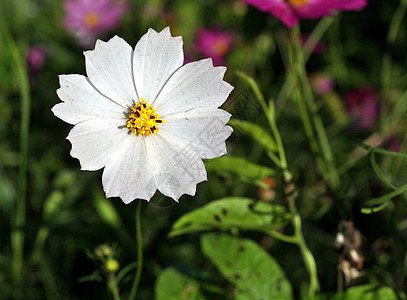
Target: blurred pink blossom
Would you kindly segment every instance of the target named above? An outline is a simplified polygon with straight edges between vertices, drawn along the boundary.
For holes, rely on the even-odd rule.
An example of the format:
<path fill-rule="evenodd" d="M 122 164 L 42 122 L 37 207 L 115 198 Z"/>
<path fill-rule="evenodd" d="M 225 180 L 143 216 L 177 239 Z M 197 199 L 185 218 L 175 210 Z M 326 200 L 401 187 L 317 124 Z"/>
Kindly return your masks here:
<path fill-rule="evenodd" d="M 374 124 L 378 116 L 379 112 L 379 103 L 378 96 L 372 92 L 371 88 L 367 87 L 364 87 L 352 92 L 351 92 L 346 95 L 346 105 L 349 113 L 351 117 L 355 118 L 357 123 L 358 127 L 362 129 L 370 129 Z"/>
<path fill-rule="evenodd" d="M 314 91 L 318 94 L 323 95 L 332 91 L 334 86 L 334 82 L 331 76 L 327 74 L 322 73 L 318 73 L 316 74 L 312 74 L 309 79 L 312 87 Z"/>
<path fill-rule="evenodd" d="M 86 46 L 92 45 L 99 35 L 109 30 L 116 28 L 119 24 L 119 22 L 127 7 L 126 3 L 122 1 L 104 0 L 65 0 L 64 5 L 66 15 L 63 23 L 66 28 L 67 29 L 75 34 L 81 44 Z"/>
<path fill-rule="evenodd" d="M 392 136 L 389 139 L 389 149 L 394 152 L 400 152 L 401 150 L 401 146 L 402 146 L 400 142 L 396 137 Z"/>
<path fill-rule="evenodd" d="M 291 28 L 297 25 L 301 18 L 305 18 L 316 19 L 325 16 L 331 16 L 333 11 L 338 10 L 362 10 L 367 4 L 367 0 L 241 0 L 254 6 L 260 10 L 270 13 L 281 20 L 287 27 Z"/>
<path fill-rule="evenodd" d="M 43 67 L 45 62 L 46 57 L 46 53 L 44 49 L 42 47 L 38 46 L 31 46 L 28 51 L 27 56 L 27 60 L 29 73 L 31 76 L 35 76 Z"/>
<path fill-rule="evenodd" d="M 195 49 L 202 54 L 207 57 L 211 57 L 213 61 L 214 65 L 223 65 L 225 56 L 230 49 L 232 45 L 232 37 L 231 33 L 218 30 L 214 30 L 200 29 L 197 35 L 197 39 L 195 43 Z"/>

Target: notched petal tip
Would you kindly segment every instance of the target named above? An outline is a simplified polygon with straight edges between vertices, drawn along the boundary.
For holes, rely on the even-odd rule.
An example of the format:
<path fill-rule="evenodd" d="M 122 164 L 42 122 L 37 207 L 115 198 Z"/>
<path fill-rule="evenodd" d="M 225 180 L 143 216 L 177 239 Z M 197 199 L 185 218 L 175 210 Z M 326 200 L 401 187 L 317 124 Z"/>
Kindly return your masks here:
<path fill-rule="evenodd" d="M 232 114 L 225 110 L 221 109 L 220 109 L 224 115 L 225 117 L 225 122 L 226 120 L 225 125 L 228 121 L 229 123 L 229 121 L 232 116 Z"/>
<path fill-rule="evenodd" d="M 133 198 L 135 199 L 131 198 L 124 199 L 121 197 L 119 197 L 124 203 L 125 204 L 127 205 L 134 201 L 145 201 L 150 202 L 151 199 L 137 198 Z"/>
<path fill-rule="evenodd" d="M 145 201 L 150 202 L 151 198 L 144 198 L 140 197 L 138 198 L 122 196 L 117 193 L 112 193 L 105 189 L 104 185 L 103 188 L 103 189 L 105 193 L 107 199 L 108 198 L 112 198 L 116 197 L 121 199 L 123 203 L 127 205 L 134 201 Z"/>
<path fill-rule="evenodd" d="M 94 49 L 90 49 L 90 50 L 83 51 L 83 53 L 85 56 L 85 58 L 87 54 L 99 49 L 101 47 L 108 45 L 108 44 L 113 42 L 118 41 L 123 43 L 123 42 L 127 44 L 127 43 L 124 39 L 117 35 L 115 35 L 107 41 L 102 41 L 104 40 L 98 39 L 96 40 Z"/>
<path fill-rule="evenodd" d="M 52 113 L 57 117 L 59 118 L 58 113 L 59 115 L 59 109 L 63 104 L 63 102 L 62 102 L 55 104 L 51 109 Z M 58 89 L 57 92 L 58 95 L 58 91 L 61 89 Z"/>
<path fill-rule="evenodd" d="M 226 137 L 229 137 L 234 131 L 234 130 L 231 126 L 227 125 L 225 127 L 226 132 L 227 131 L 229 131 L 229 135 Z"/>
<path fill-rule="evenodd" d="M 158 34 L 158 32 L 157 31 L 150 27 L 147 32 L 147 34 L 153 33 L 154 34 Z"/>
<path fill-rule="evenodd" d="M 234 87 L 232 85 L 225 81 L 223 81 L 223 83 L 225 87 L 228 91 L 227 96 L 231 95 L 230 94 L 234 89 Z"/>
<path fill-rule="evenodd" d="M 159 34 L 165 34 L 172 38 L 177 39 L 178 39 L 182 40 L 182 36 L 173 36 L 171 32 L 171 30 L 169 26 L 166 26 L 164 29 L 159 32 Z"/>
<path fill-rule="evenodd" d="M 160 33 L 169 33 L 171 36 L 170 28 L 171 27 L 167 26 L 165 28 L 160 31 Z"/>

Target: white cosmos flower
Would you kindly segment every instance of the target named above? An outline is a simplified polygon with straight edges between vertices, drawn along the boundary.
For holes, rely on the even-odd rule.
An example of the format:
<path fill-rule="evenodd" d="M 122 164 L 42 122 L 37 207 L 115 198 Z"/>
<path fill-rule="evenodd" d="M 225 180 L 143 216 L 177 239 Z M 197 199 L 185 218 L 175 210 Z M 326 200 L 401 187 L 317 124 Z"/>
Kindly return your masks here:
<path fill-rule="evenodd" d="M 107 42 L 97 41 L 94 50 L 84 52 L 87 77 L 75 74 L 67 75 L 60 75 L 60 87 L 56 92 L 63 102 L 54 106 L 52 110 L 55 115 L 64 121 L 74 125 L 67 138 L 72 144 L 71 156 L 79 159 L 82 170 L 96 170 L 104 168 L 102 179 L 103 187 L 107 197 L 120 197 L 126 204 L 137 198 L 149 200 L 157 190 L 177 201 L 182 194 L 194 195 L 197 183 L 206 180 L 206 171 L 202 160 L 221 156 L 226 153 L 225 139 L 233 132 L 231 127 L 225 125 L 230 118 L 230 114 L 218 108 L 227 98 L 233 87 L 222 79 L 227 68 L 213 66 L 211 59 L 206 59 L 183 65 L 182 37 L 172 37 L 168 27 L 158 33 L 151 29 L 141 38 L 134 49 L 117 35 Z"/>

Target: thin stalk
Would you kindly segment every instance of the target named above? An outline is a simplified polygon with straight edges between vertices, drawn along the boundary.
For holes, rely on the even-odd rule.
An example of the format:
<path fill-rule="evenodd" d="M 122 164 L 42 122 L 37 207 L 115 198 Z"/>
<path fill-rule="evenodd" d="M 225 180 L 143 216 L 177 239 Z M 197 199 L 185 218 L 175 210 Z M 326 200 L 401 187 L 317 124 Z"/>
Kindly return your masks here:
<path fill-rule="evenodd" d="M 318 43 L 322 37 L 334 21 L 334 18 L 327 17 L 320 20 L 315 28 L 310 35 L 307 41 L 302 49 L 304 58 L 304 63 L 306 64 L 310 57 L 315 47 Z M 290 98 L 291 94 L 294 90 L 296 83 L 296 76 L 295 72 L 290 72 L 287 77 L 280 91 L 280 92 L 276 98 L 276 104 L 280 109 L 277 111 L 281 111 L 285 104 L 287 99 Z"/>
<path fill-rule="evenodd" d="M 280 160 L 281 169 L 282 169 L 285 182 L 289 182 L 292 180 L 292 176 L 290 172 L 289 171 L 284 147 L 279 131 L 276 124 L 275 115 L 275 111 L 272 103 L 271 101 L 268 110 L 270 112 L 265 114 L 270 115 L 269 122 L 272 131 L 276 142 Z"/>
<path fill-rule="evenodd" d="M 107 276 L 108 283 L 108 287 L 111 292 L 113 296 L 114 300 L 121 300 L 118 287 L 116 278 L 114 274 L 114 273 L 109 272 Z"/>
<path fill-rule="evenodd" d="M 38 230 L 35 240 L 33 249 L 31 259 L 33 263 L 38 264 L 40 261 L 42 257 L 42 253 L 43 247 L 49 235 L 49 231 L 48 227 L 44 226 Z"/>
<path fill-rule="evenodd" d="M 347 88 L 351 85 L 349 71 L 346 65 L 346 62 L 344 58 L 343 48 L 341 35 L 339 23 L 340 18 L 336 17 L 332 27 L 328 33 L 329 45 L 329 50 L 330 60 L 332 64 L 332 72 L 339 86 Z"/>
<path fill-rule="evenodd" d="M 310 276 L 310 281 L 308 293 L 308 297 L 313 297 L 319 288 L 316 265 L 315 260 L 304 239 L 302 232 L 302 223 L 301 218 L 295 206 L 295 201 L 297 194 L 295 187 L 287 197 L 290 210 L 292 214 L 292 222 L 294 229 L 294 236 L 287 236 L 273 230 L 270 235 L 279 240 L 289 243 L 295 243 L 299 247 L 307 270 Z M 277 144 L 279 156 L 283 171 L 284 179 L 288 188 L 291 184 L 292 176 L 288 168 L 284 146 L 274 118 L 274 106 L 270 102 L 269 108 L 266 114 L 270 116 L 269 119 L 270 126 Z"/>
<path fill-rule="evenodd" d="M 308 291 L 308 295 L 311 299 L 315 295 L 319 288 L 319 284 L 317 274 L 317 269 L 315 260 L 310 250 L 307 245 L 303 235 L 301 225 L 302 223 L 301 218 L 298 212 L 296 212 L 293 218 L 294 234 L 297 237 L 298 243 L 297 243 L 302 255 L 305 266 L 310 276 L 310 282 Z M 296 210 L 295 205 L 291 206 L 297 211 Z"/>
<path fill-rule="evenodd" d="M 326 132 L 322 121 L 318 113 L 317 114 L 316 106 L 313 95 L 307 76 L 304 57 L 301 48 L 299 27 L 297 26 L 295 30 L 295 41 L 297 57 L 297 68 L 299 79 L 301 83 L 302 87 L 303 95 L 307 104 L 308 108 L 312 113 L 311 117 L 318 139 L 320 147 L 325 163 L 326 171 L 329 173 L 328 182 L 335 189 L 339 184 L 339 178 L 338 173 L 336 169 L 334 159 Z M 320 174 L 323 176 L 325 174 Z"/>
<path fill-rule="evenodd" d="M 1 29 L 11 55 L 13 65 L 16 72 L 20 96 L 21 113 L 20 120 L 20 145 L 19 160 L 18 185 L 16 205 L 12 222 L 11 242 L 13 251 L 12 270 L 12 274 L 13 280 L 16 286 L 21 284 L 23 273 L 23 262 L 24 234 L 26 206 L 27 163 L 28 149 L 30 114 L 31 99 L 29 81 L 27 72 L 22 55 L 15 42 L 6 28 L 1 23 Z"/>
<path fill-rule="evenodd" d="M 138 266 L 135 277 L 133 283 L 129 300 L 134 300 L 136 297 L 141 276 L 143 265 L 143 243 L 142 239 L 141 222 L 140 218 L 141 214 L 141 205 L 142 201 L 140 199 L 137 204 L 136 213 L 136 234 L 137 244 L 138 262 Z"/>
<path fill-rule="evenodd" d="M 401 0 L 399 6 L 394 14 L 388 30 L 386 42 L 388 47 L 392 47 L 396 40 L 399 30 L 402 21 L 406 13 L 407 9 L 407 1 Z M 381 94 L 382 100 L 387 99 L 391 86 L 392 59 L 391 55 L 388 49 L 384 54 L 382 62 L 381 81 Z M 380 123 L 381 125 L 382 133 L 386 135 L 389 128 L 389 124 L 392 120 L 386 117 L 387 115 L 387 108 L 382 106 L 381 113 Z"/>
<path fill-rule="evenodd" d="M 273 237 L 279 240 L 284 242 L 289 243 L 297 244 L 298 242 L 298 240 L 296 236 L 288 236 L 279 232 L 275 231 L 271 231 L 270 234 Z"/>
<path fill-rule="evenodd" d="M 304 128 L 304 130 L 312 152 L 315 156 L 316 161 L 316 165 L 319 173 L 323 176 L 326 174 L 326 167 L 321 157 L 321 153 L 319 147 L 314 131 L 311 120 L 302 92 L 301 88 L 299 85 L 298 73 L 296 62 L 296 58 L 295 47 L 290 46 L 290 50 L 291 58 L 291 74 L 295 75 L 297 88 L 293 88 L 294 92 L 294 98 L 297 103 Z"/>

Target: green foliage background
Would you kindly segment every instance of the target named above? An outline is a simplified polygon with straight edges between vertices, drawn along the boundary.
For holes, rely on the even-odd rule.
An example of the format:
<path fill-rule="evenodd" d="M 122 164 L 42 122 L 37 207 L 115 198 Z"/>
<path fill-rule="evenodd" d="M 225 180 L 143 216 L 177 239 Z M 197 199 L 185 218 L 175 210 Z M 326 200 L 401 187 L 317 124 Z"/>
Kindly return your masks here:
<path fill-rule="evenodd" d="M 297 100 L 289 94 L 297 85 L 287 85 L 293 70 L 292 33 L 275 18 L 237 1 L 193 0 L 153 1 L 133 0 L 118 29 L 101 36 L 105 41 L 117 33 L 133 46 L 150 26 L 158 31 L 169 25 L 173 35 L 183 35 L 185 53 L 192 53 L 197 30 L 202 27 L 223 29 L 233 33 L 234 44 L 226 59 L 228 70 L 225 77 L 235 88 L 223 108 L 233 114 L 231 124 L 235 130 L 228 142 L 228 156 L 207 161 L 208 181 L 198 184 L 196 197 L 183 196 L 177 204 L 157 193 L 149 204 L 142 202 L 141 221 L 143 240 L 144 265 L 137 299 L 286 299 L 299 298 L 318 299 L 392 299 L 405 298 L 407 282 L 407 240 L 406 171 L 407 51 L 406 1 L 369 0 L 369 4 L 362 12 L 343 12 L 333 19 L 301 21 L 301 32 L 312 32 L 317 25 L 326 27 L 321 38 L 327 49 L 320 55 L 310 55 L 306 73 L 325 72 L 335 80 L 335 90 L 323 96 L 314 94 L 315 106 L 308 110 L 323 126 L 332 155 L 332 162 L 311 150 L 309 137 L 305 133 Z M 62 26 L 63 10 L 61 0 L 0 0 L 0 299 L 113 299 L 109 282 L 114 274 L 122 299 L 128 299 L 137 264 L 137 242 L 135 236 L 136 201 L 126 206 L 120 199 L 105 199 L 101 183 L 101 172 L 81 172 L 78 161 L 69 156 L 70 144 L 65 138 L 72 127 L 53 116 L 51 109 L 59 100 L 55 93 L 59 74 L 85 74 L 83 50 Z M 362 252 L 365 259 L 362 276 L 353 281 L 345 291 L 337 293 L 338 253 L 333 246 L 340 220 L 352 220 L 363 236 Z M 369 86 L 379 95 L 381 114 L 374 127 L 364 131 L 355 129 L 344 105 L 345 94 L 362 86 Z M 283 241 L 295 234 L 295 215 L 301 216 L 300 234 L 315 259 L 319 286 L 315 296 L 309 293 L 310 276 L 300 249 L 293 240 Z M 41 45 L 47 54 L 44 68 L 34 76 L 28 76 L 25 59 L 31 45 Z M 259 191 L 265 177 L 273 177 L 276 183 L 274 200 L 261 202 Z M 276 125 L 284 146 L 290 174 L 281 166 L 277 134 L 270 129 L 270 118 Z M 18 243 L 24 232 L 23 259 L 20 276 L 14 243 Z M 363 153 L 360 143 L 378 135 L 382 144 Z M 390 136 L 401 142 L 400 154 L 387 152 Z M 287 203 L 287 187 L 294 188 L 297 195 L 295 211 Z M 102 244 L 110 245 L 112 253 L 102 259 L 95 249 Z M 106 258 L 113 258 L 121 266 L 113 273 L 106 269 Z M 24 211 L 24 220 L 17 216 L 19 209 Z M 25 198 L 25 208 L 16 204 Z M 265 98 L 266 110 L 259 100 Z M 319 161 L 326 167 L 321 172 Z M 28 145 L 23 146 L 29 133 Z"/>

